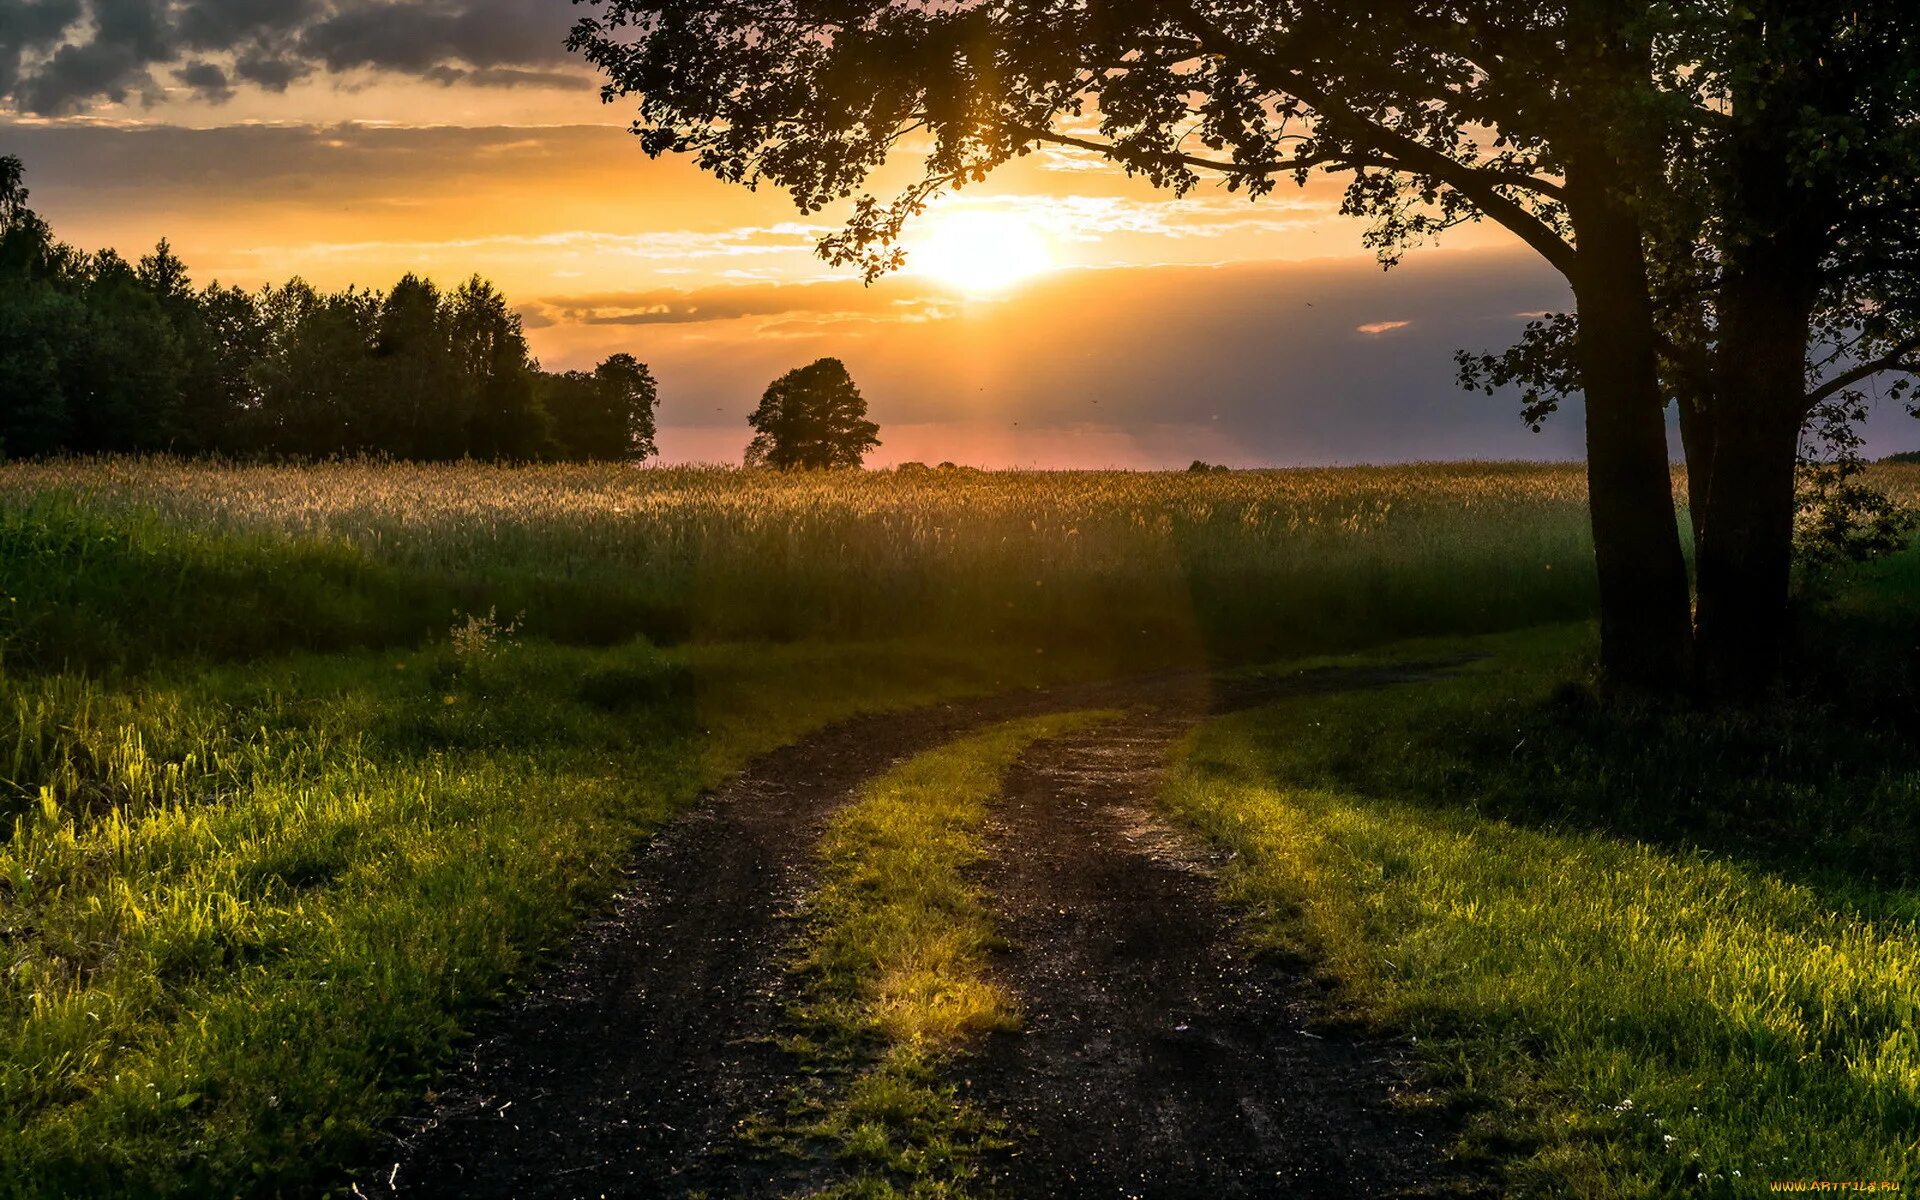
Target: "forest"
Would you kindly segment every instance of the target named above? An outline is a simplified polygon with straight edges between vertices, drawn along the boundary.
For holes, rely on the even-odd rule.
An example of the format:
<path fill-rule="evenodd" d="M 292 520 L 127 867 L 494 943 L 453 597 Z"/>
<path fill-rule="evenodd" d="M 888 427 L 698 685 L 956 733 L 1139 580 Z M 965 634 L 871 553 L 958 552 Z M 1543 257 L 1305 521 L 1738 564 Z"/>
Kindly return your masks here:
<path fill-rule="evenodd" d="M 188 267 L 164 240 L 134 263 L 110 249 L 87 253 L 62 242 L 29 206 L 22 161 L 0 157 L 0 453 L 9 456 L 156 452 L 292 459 L 371 455 L 417 460 L 638 460 L 653 455 L 657 388 L 650 370 L 630 354 L 613 354 L 591 371 L 548 372 L 531 356 L 520 319 L 497 288 L 477 275 L 449 290 L 409 272 L 385 292 L 354 287 L 326 293 L 298 278 L 252 291 L 213 282 L 196 288 Z"/>

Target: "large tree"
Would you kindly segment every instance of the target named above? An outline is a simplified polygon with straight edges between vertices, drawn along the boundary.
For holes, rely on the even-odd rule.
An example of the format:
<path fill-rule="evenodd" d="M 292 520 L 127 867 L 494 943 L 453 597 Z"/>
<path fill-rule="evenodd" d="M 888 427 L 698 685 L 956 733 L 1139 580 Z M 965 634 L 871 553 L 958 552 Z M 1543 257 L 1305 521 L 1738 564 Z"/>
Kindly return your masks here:
<path fill-rule="evenodd" d="M 1458 0 L 1361 6 L 1300 0 L 961 0 L 944 4 L 851 0 L 603 0 L 602 13 L 577 25 L 573 44 L 608 74 L 608 98 L 637 97 L 637 129 L 648 152 L 686 151 L 721 178 L 786 186 L 806 210 L 851 197 L 854 217 L 825 251 L 877 271 L 898 261 L 895 237 L 930 197 L 1042 145 L 1079 147 L 1178 191 L 1211 174 L 1258 197 L 1282 179 L 1325 169 L 1346 176 L 1345 210 L 1372 221 L 1367 238 L 1386 259 L 1465 220 L 1494 220 L 1566 276 L 1576 300 L 1562 372 L 1586 404 L 1590 491 L 1605 663 L 1616 678 L 1665 685 L 1680 680 L 1692 651 L 1687 581 L 1669 488 L 1663 411 L 1676 372 L 1724 381 L 1697 389 L 1780 393 L 1801 380 L 1796 318 L 1806 284 L 1783 284 L 1804 246 L 1770 270 L 1771 246 L 1828 178 L 1850 197 L 1870 192 L 1895 143 L 1911 137 L 1912 17 L 1901 4 L 1784 0 L 1732 6 L 1652 0 L 1569 0 L 1543 4 Z M 1716 662 L 1769 661 L 1786 592 L 1779 566 L 1780 442 L 1798 435 L 1784 402 L 1714 408 L 1718 465 L 1696 489 L 1700 520 L 1728 531 L 1702 543 L 1702 638 Z M 1701 257 L 1723 259 L 1717 364 L 1690 363 L 1658 319 L 1680 265 Z M 869 176 L 898 149 L 921 149 L 921 175 L 888 203 L 865 194 Z M 1871 219 L 1849 200 L 1823 209 L 1844 241 Z M 1787 203 L 1768 188 L 1790 181 Z"/>
<path fill-rule="evenodd" d="M 552 422 L 554 436 L 562 457 L 580 460 L 640 461 L 656 454 L 655 412 L 658 402 L 658 385 L 648 366 L 627 353 L 617 353 L 602 361 L 592 372 L 576 371 L 544 375 L 541 380 L 541 402 Z"/>
<path fill-rule="evenodd" d="M 1796 510 L 1795 465 L 1803 440 L 1836 434 L 1844 445 L 1869 399 L 1901 399 L 1920 364 L 1920 48 L 1920 11 L 1909 5 L 1827 0 L 1756 0 L 1715 19 L 1683 27 L 1667 47 L 1668 72 L 1653 91 L 1678 103 L 1682 117 L 1658 167 L 1664 173 L 1648 235 L 1665 388 L 1679 409 L 1698 562 L 1697 650 L 1702 681 L 1714 690 L 1746 694 L 1766 685 L 1780 668 L 1787 636 L 1789 578 Z M 1538 323 L 1506 354 L 1462 357 L 1469 384 L 1523 383 L 1530 417 L 1538 420 L 1583 382 L 1573 360 L 1580 320 L 1570 314 Z"/>
<path fill-rule="evenodd" d="M 852 198 L 852 219 L 823 246 L 830 257 L 880 271 L 898 262 L 897 235 L 939 190 L 963 185 L 1040 146 L 1077 147 L 1180 193 L 1211 175 L 1256 197 L 1319 170 L 1345 176 L 1344 209 L 1371 222 L 1366 238 L 1386 260 L 1464 221 L 1490 219 L 1506 227 L 1570 280 L 1582 317 L 1577 349 L 1588 418 L 1588 467 L 1605 664 L 1617 679 L 1666 687 L 1681 681 L 1689 658 L 1688 586 L 1667 471 L 1663 407 L 1636 181 L 1646 179 L 1672 117 L 1645 101 L 1661 26 L 1647 4 L 1597 0 L 1560 7 L 1441 2 L 1369 9 L 1299 0 L 989 0 L 933 5 L 883 0 L 607 0 L 576 28 L 572 44 L 608 75 L 607 97 L 638 100 L 637 130 L 648 153 L 685 152 L 722 179 L 784 186 L 807 211 Z M 868 178 L 899 149 L 919 153 L 919 176 L 889 201 L 868 194 Z"/>
<path fill-rule="evenodd" d="M 1697 186 L 1709 192 L 1701 246 L 1709 262 L 1698 346 L 1678 346 L 1676 367 L 1705 377 L 1689 466 L 1704 473 L 1698 554 L 1698 652 L 1708 685 L 1737 692 L 1754 690 L 1775 673 L 1785 645 L 1797 447 L 1809 416 L 1824 403 L 1847 400 L 1877 375 L 1911 370 L 1920 350 L 1912 285 L 1920 255 L 1920 9 L 1902 0 L 1747 0 L 1698 54 L 1714 124 L 1703 141 Z"/>

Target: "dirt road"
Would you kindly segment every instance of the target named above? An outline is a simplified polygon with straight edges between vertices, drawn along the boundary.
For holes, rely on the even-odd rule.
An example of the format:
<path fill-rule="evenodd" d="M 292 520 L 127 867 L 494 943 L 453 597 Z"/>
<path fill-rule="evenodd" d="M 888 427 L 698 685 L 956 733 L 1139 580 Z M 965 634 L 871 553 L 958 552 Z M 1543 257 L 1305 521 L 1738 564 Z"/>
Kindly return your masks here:
<path fill-rule="evenodd" d="M 644 846 L 615 905 L 583 929 L 539 988 L 496 1014 L 431 1106 L 401 1128 L 398 1150 L 358 1178 L 362 1193 L 461 1197 L 772 1196 L 813 1184 L 809 1165 L 754 1154 L 738 1135 L 742 1121 L 780 1109 L 794 1065 L 776 1043 L 791 996 L 784 963 L 824 822 L 860 785 L 907 758 L 992 722 L 1038 713 L 1112 707 L 1137 715 L 1036 749 L 1014 770 L 995 832 L 996 864 L 987 878 L 1013 946 L 1000 966 L 1029 1017 L 1026 1031 L 996 1039 L 968 1064 L 968 1095 L 1025 1132 L 993 1170 L 1004 1196 L 1357 1196 L 1417 1193 L 1438 1177 L 1443 1132 L 1417 1124 L 1387 1101 L 1404 1071 L 1382 1048 L 1306 1026 L 1312 1015 L 1307 984 L 1280 968 L 1241 955 L 1200 856 L 1151 817 L 1146 804 L 1171 742 L 1207 714 L 1286 695 L 1369 687 L 1420 676 L 1421 667 L 1317 672 L 1226 684 L 1190 674 L 1031 692 L 846 722 L 767 756 Z"/>

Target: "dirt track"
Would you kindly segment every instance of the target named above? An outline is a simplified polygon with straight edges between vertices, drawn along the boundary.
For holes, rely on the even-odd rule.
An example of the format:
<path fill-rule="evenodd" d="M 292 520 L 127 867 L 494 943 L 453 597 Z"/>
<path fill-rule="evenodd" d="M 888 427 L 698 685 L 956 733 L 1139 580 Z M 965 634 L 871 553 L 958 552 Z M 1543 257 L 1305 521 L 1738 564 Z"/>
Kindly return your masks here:
<path fill-rule="evenodd" d="M 1316 1013 L 1310 986 L 1297 976 L 1248 959 L 1217 902 L 1212 861 L 1155 815 L 1152 793 L 1173 743 L 1191 725 L 1192 712 L 1162 709 L 1035 747 L 1012 772 L 997 813 L 987 884 L 1011 943 L 995 973 L 1021 1000 L 1026 1017 L 1020 1032 L 996 1036 L 969 1069 L 971 1098 L 1003 1116 L 1018 1135 L 990 1176 L 995 1194 L 1017 1197 L 1353 1197 L 1425 1193 L 1439 1182 L 1444 1130 L 1393 1109 L 1387 1092 L 1404 1070 L 1380 1047 L 1312 1027 Z"/>
<path fill-rule="evenodd" d="M 1400 1070 L 1377 1049 L 1330 1033 L 1300 1033 L 1310 1013 L 1301 981 L 1238 954 L 1228 921 L 1192 854 L 1148 817 L 1143 805 L 1170 742 L 1206 714 L 1275 697 L 1379 685 L 1418 676 L 1419 668 L 1325 672 L 1223 686 L 1191 674 L 1040 691 L 846 722 L 757 760 L 740 778 L 646 844 L 611 910 L 584 928 L 538 989 L 494 1016 L 431 1108 L 406 1124 L 398 1152 L 361 1174 L 362 1193 L 468 1197 L 767 1196 L 810 1184 L 799 1166 L 750 1154 L 736 1134 L 742 1120 L 779 1110 L 793 1066 L 775 1043 L 790 996 L 781 966 L 795 928 L 789 913 L 807 888 L 812 848 L 828 816 L 862 783 L 907 758 L 995 720 L 1098 706 L 1140 710 L 1126 721 L 1036 749 L 1013 773 L 997 839 L 1004 853 L 990 877 L 1015 947 L 1001 967 L 1029 1015 L 1028 1032 L 994 1041 L 973 1065 L 969 1096 L 1032 1133 L 994 1168 L 1005 1196 L 1356 1196 L 1418 1191 L 1437 1174 L 1439 1131 L 1416 1126 L 1385 1101 Z"/>

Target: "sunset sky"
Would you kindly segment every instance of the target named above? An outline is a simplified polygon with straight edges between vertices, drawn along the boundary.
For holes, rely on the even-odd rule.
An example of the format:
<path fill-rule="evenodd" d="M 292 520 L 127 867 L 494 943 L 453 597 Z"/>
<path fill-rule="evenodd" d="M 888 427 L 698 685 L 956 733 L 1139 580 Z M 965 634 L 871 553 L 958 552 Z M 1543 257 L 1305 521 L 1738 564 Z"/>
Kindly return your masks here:
<path fill-rule="evenodd" d="M 1179 466 L 1196 457 L 1231 465 L 1578 456 L 1580 430 L 1571 412 L 1536 436 L 1519 422 L 1513 397 L 1463 394 L 1453 386 L 1452 350 L 1504 346 L 1530 314 L 1568 304 L 1564 286 L 1498 229 L 1465 228 L 1385 274 L 1359 244 L 1360 225 L 1338 215 L 1331 180 L 1257 201 L 1210 189 L 1178 202 L 1075 152 L 1041 152 L 928 214 L 907 272 L 869 288 L 811 254 L 835 214 L 800 215 L 785 196 L 717 183 L 681 161 L 649 161 L 562 43 L 577 9 L 561 0 L 0 0 L 0 150 L 24 158 L 35 205 L 66 241 L 138 255 L 165 235 L 203 281 L 256 285 L 298 274 L 317 284 L 386 286 L 408 269 L 451 283 L 475 271 L 497 282 L 523 314 L 534 350 L 548 368 L 584 366 L 620 349 L 651 363 L 662 384 L 661 448 L 668 461 L 737 460 L 757 393 L 778 373 L 828 353 L 846 360 L 883 428 L 874 462 L 952 459 L 984 465 Z M 1919 439 L 1907 424 L 1880 423 L 1874 440 L 1891 450 Z"/>

